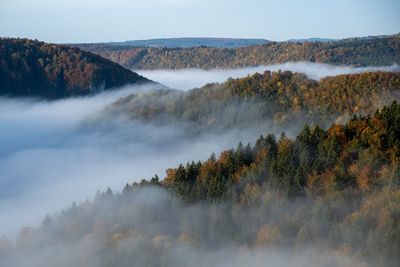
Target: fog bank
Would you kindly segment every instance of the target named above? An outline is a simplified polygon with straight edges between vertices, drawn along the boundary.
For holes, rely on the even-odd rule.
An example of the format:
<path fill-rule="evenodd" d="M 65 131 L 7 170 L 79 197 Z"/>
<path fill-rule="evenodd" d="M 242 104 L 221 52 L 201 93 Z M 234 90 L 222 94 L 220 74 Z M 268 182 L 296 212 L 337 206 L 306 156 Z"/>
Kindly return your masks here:
<path fill-rule="evenodd" d="M 271 132 L 279 135 L 283 130 L 296 134 L 295 129 L 273 129 L 267 124 L 259 128 L 250 128 L 246 131 L 236 130 L 215 135 L 207 133 L 189 139 L 183 126 L 179 128 L 179 124 L 159 126 L 128 119 L 122 115 L 105 116 L 104 109 L 122 97 L 138 92 L 158 89 L 161 87 L 153 86 L 130 87 L 89 97 L 75 98 L 51 102 L 34 99 L 18 99 L 0 98 L 0 219 L 0 236 L 15 237 L 23 225 L 36 227 L 46 214 L 57 212 L 74 201 L 79 202 L 92 198 L 98 189 L 103 190 L 110 186 L 113 190 L 120 190 L 128 182 L 139 181 L 144 178 L 148 179 L 157 173 L 162 179 L 166 169 L 189 161 L 205 160 L 213 151 L 217 154 L 223 150 L 236 147 L 239 141 L 245 143 L 254 141 L 259 135 Z M 199 70 L 153 71 L 147 72 L 149 78 L 183 90 L 202 85 L 206 82 L 221 82 L 230 77 L 244 76 L 257 71 L 284 69 L 289 69 L 306 73 L 314 78 L 346 72 L 359 72 L 373 69 L 331 66 L 309 63 L 290 63 L 280 65 L 234 70 L 215 70 L 207 71 Z M 383 70 L 397 70 L 398 66 L 377 68 Z M 228 109 L 223 115 L 236 114 Z M 300 120 L 294 128 L 303 126 Z"/>
<path fill-rule="evenodd" d="M 396 72 L 400 71 L 400 67 L 397 65 L 377 67 L 364 67 L 338 66 L 326 64 L 306 62 L 292 62 L 289 63 L 252 67 L 236 69 L 214 69 L 210 70 L 194 69 L 170 70 L 134 70 L 139 74 L 157 82 L 161 83 L 175 89 L 186 90 L 202 86 L 208 83 L 219 83 L 223 82 L 229 78 L 241 78 L 258 72 L 262 73 L 267 70 L 273 71 L 277 71 L 281 70 L 286 71 L 290 71 L 304 73 L 310 78 L 317 80 L 327 76 L 335 76 L 341 74 L 352 74 L 370 71 L 375 71 Z"/>
<path fill-rule="evenodd" d="M 76 98 L 51 102 L 28 99 L 18 99 L 0 98 L 0 124 L 3 128 L 0 132 L 0 216 L 0 236 L 15 237 L 23 226 L 37 226 L 46 214 L 58 212 L 74 201 L 79 202 L 92 198 L 98 189 L 104 190 L 110 187 L 114 190 L 120 190 L 126 183 L 150 178 L 156 174 L 163 178 L 166 169 L 193 160 L 206 160 L 212 152 L 218 153 L 237 145 L 239 141 L 253 141 L 261 133 L 255 132 L 232 132 L 218 135 L 204 134 L 195 138 L 188 138 L 183 127 L 176 126 L 159 126 L 127 119 L 123 115 L 105 116 L 104 109 L 119 98 L 135 92 L 158 89 L 144 86 L 128 88 L 118 91 L 100 94 L 92 97 Z"/>
<path fill-rule="evenodd" d="M 251 207 L 244 209 L 228 203 L 201 203 L 192 205 L 184 203 L 165 190 L 155 187 L 135 189 L 117 196 L 107 195 L 100 196 L 93 202 L 86 202 L 69 209 L 60 216 L 55 216 L 36 230 L 27 232 L 19 240 L 13 252 L 2 258 L 0 252 L 0 262 L 14 267 L 80 266 L 85 267 L 126 266 L 171 267 L 182 266 L 205 267 L 209 266 L 216 267 L 266 266 L 273 267 L 300 266 L 298 267 L 366 266 L 355 257 L 351 257 L 344 253 L 340 254 L 326 247 L 323 240 L 316 239 L 309 243 L 300 242 L 284 246 L 278 231 L 284 233 L 283 229 L 274 227 L 279 222 L 293 215 L 293 211 L 303 210 L 305 214 L 310 204 L 305 198 L 290 202 L 280 201 L 278 195 L 263 208 Z M 325 227 L 326 222 L 317 216 L 313 224 L 317 229 Z M 302 229 L 301 220 L 291 221 L 291 227 Z M 233 230 L 237 236 L 231 236 Z"/>

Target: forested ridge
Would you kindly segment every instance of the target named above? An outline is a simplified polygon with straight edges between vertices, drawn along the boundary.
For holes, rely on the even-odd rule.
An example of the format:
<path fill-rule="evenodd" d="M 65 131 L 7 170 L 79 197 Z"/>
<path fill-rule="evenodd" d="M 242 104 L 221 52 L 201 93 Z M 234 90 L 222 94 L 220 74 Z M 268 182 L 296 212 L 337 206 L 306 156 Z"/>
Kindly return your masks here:
<path fill-rule="evenodd" d="M 49 99 L 54 99 L 72 96 L 86 95 L 105 90 L 130 84 L 150 82 L 147 79 L 128 70 L 119 65 L 94 54 L 83 51 L 77 48 L 52 44 L 26 39 L 0 38 L 0 95 L 32 97 L 41 97 Z"/>
<path fill-rule="evenodd" d="M 215 254 L 219 247 L 238 247 L 237 253 L 245 254 L 258 249 L 267 249 L 263 255 L 268 255 L 268 248 L 276 253 L 285 249 L 287 261 L 276 265 L 294 264 L 302 266 L 399 266 L 400 235 L 400 104 L 394 102 L 369 116 L 355 116 L 345 125 L 334 124 L 326 131 L 316 125 L 306 125 L 296 138 L 290 139 L 283 134 L 278 138 L 269 134 L 260 137 L 254 145 L 239 144 L 237 148 L 222 152 L 218 158 L 214 155 L 204 162 L 192 162 L 167 170 L 165 178 L 161 180 L 156 176 L 140 183 L 127 184 L 121 193 L 114 194 L 111 190 L 97 194 L 95 200 L 72 206 L 54 218 L 47 216 L 39 229 L 26 228 L 21 232 L 15 247 L 3 240 L 1 246 L 5 263 L 7 254 L 22 258 L 44 248 L 52 247 L 56 251 L 62 243 L 63 256 L 78 266 L 173 266 L 206 266 L 217 263 L 229 262 L 229 253 L 224 252 L 228 258 L 218 258 Z M 306 257 L 305 264 L 298 255 Z M 259 254 L 249 254 L 260 258 Z"/>
<path fill-rule="evenodd" d="M 108 109 L 113 112 L 123 113 L 134 119 L 159 122 L 163 124 L 189 122 L 191 127 L 210 128 L 235 128 L 246 127 L 256 123 L 269 121 L 276 125 L 284 126 L 290 125 L 299 121 L 301 127 L 304 122 L 313 123 L 323 123 L 327 121 L 336 120 L 343 122 L 354 114 L 367 114 L 399 98 L 400 94 L 400 73 L 382 72 L 369 72 L 357 74 L 342 75 L 324 78 L 319 81 L 313 80 L 302 74 L 285 71 L 273 72 L 267 71 L 262 74 L 257 73 L 248 77 L 237 79 L 230 79 L 226 82 L 221 84 L 211 84 L 185 92 L 164 90 L 136 94 L 120 99 Z"/>
<path fill-rule="evenodd" d="M 229 49 L 225 48 L 196 47 L 190 48 L 163 48 L 145 47 L 119 46 L 95 44 L 76 45 L 85 50 L 96 53 L 128 68 L 137 69 L 172 69 L 195 68 L 209 69 L 214 68 L 233 68 L 290 62 L 304 61 L 326 63 L 338 65 L 371 66 L 391 65 L 400 62 L 400 35 L 396 35 L 361 38 L 353 38 L 336 41 L 320 42 L 271 42 L 261 45 L 256 45 Z"/>
<path fill-rule="evenodd" d="M 156 47 L 179 48 L 202 47 L 229 48 L 234 48 L 262 44 L 269 42 L 268 40 L 264 39 L 253 39 L 231 38 L 199 38 L 186 37 L 182 38 L 163 38 L 143 40 L 130 40 L 122 42 L 94 43 L 70 44 L 84 48 L 93 49 L 114 48 L 118 49 L 118 47 L 123 49 L 135 47 Z"/>

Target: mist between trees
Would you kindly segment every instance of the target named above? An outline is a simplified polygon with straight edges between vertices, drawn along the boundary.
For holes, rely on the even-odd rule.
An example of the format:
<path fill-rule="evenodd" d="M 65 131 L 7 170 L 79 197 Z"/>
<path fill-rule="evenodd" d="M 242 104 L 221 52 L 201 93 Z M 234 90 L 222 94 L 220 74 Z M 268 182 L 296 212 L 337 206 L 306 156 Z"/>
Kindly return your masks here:
<path fill-rule="evenodd" d="M 3 171 L 0 181 L 9 189 L 1 191 L 2 228 L 6 234 L 15 232 L 23 225 L 37 225 L 47 212 L 51 213 L 39 228 L 23 228 L 13 244 L 4 239 L 0 246 L 0 262 L 8 266 L 60 266 L 64 262 L 77 266 L 244 266 L 289 266 L 295 264 L 301 266 L 395 266 L 398 261 L 399 197 L 399 107 L 396 103 L 371 116 L 351 118 L 356 113 L 366 114 L 398 98 L 398 73 L 366 73 L 326 78 L 318 82 L 303 75 L 289 72 L 266 73 L 212 85 L 187 92 L 145 86 L 88 98 L 78 98 L 53 102 L 3 100 L 1 120 L 3 125 L 0 164 Z M 120 190 L 129 182 L 121 193 L 113 194 L 111 189 L 97 195 L 93 201 L 83 201 L 97 189 L 110 187 L 115 191 Z M 60 213 L 55 213 L 73 201 L 79 202 Z M 37 128 L 27 137 L 26 132 L 33 124 Z M 348 123 L 329 127 L 333 121 Z M 344 90 L 346 94 L 326 96 Z M 313 124 L 304 128 L 304 123 Z M 139 181 L 156 175 L 152 179 Z M 232 147 L 238 148 L 221 152 Z"/>

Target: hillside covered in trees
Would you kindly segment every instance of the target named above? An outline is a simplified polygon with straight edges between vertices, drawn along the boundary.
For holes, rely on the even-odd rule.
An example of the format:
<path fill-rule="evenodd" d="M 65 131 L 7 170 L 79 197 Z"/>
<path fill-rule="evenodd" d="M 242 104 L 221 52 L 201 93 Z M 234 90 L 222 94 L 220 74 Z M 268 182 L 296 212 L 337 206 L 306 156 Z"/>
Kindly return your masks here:
<path fill-rule="evenodd" d="M 86 52 L 76 48 L 52 44 L 26 39 L 20 39 L 2 38 L 0 41 L 0 95 L 30 97 L 41 97 L 49 99 L 56 99 L 71 96 L 87 95 L 112 88 L 119 87 L 129 84 L 133 84 L 149 82 L 150 81 L 124 68 L 119 65 L 92 53 Z"/>
<path fill-rule="evenodd" d="M 274 266 L 398 266 L 400 245 L 400 105 L 394 102 L 369 116 L 355 116 L 345 125 L 333 124 L 327 131 L 315 125 L 305 126 L 297 138 L 291 139 L 283 135 L 277 139 L 272 135 L 261 136 L 253 146 L 239 144 L 237 148 L 225 151 L 217 159 L 213 154 L 208 160 L 201 162 L 192 162 L 167 170 L 165 178 L 161 180 L 157 177 L 137 183 L 127 184 L 121 193 L 114 194 L 111 190 L 97 194 L 95 200 L 73 205 L 59 215 L 45 218 L 41 227 L 37 229 L 24 228 L 14 247 L 4 239 L 0 245 L 0 262 L 9 266 L 52 266 L 55 262 L 59 266 L 260 266 L 267 261 Z"/>
<path fill-rule="evenodd" d="M 271 42 L 261 45 L 257 45 L 235 48 L 212 48 L 208 47 L 174 48 L 134 47 L 128 45 L 122 46 L 118 45 L 96 44 L 76 45 L 84 50 L 96 53 L 128 68 L 137 69 L 172 69 L 195 68 L 209 69 L 214 68 L 233 68 L 289 62 L 306 61 L 339 65 L 372 66 L 391 65 L 400 62 L 400 35 L 345 39 L 337 41 L 315 42 Z"/>
<path fill-rule="evenodd" d="M 130 95 L 115 102 L 108 110 L 112 113 L 120 113 L 127 114 L 130 118 L 156 122 L 164 124 L 179 123 L 177 124 L 188 123 L 191 129 L 201 128 L 220 129 L 247 127 L 270 122 L 274 125 L 278 125 L 285 129 L 296 124 L 299 128 L 305 123 L 319 123 L 328 126 L 330 122 L 336 120 L 344 122 L 353 114 L 368 114 L 400 97 L 400 73 L 382 72 L 370 72 L 358 74 L 342 75 L 324 78 L 319 81 L 313 80 L 302 74 L 285 71 L 273 72 L 267 71 L 262 74 L 257 73 L 246 78 L 230 79 L 226 82 L 221 84 L 209 84 L 201 88 L 190 90 L 185 92 L 168 90 L 155 91 Z"/>

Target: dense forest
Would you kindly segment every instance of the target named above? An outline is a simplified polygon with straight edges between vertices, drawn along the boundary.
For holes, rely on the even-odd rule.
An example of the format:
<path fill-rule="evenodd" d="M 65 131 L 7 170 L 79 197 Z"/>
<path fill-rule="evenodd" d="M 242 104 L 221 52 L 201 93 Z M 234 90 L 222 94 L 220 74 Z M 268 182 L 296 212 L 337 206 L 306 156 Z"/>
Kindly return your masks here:
<path fill-rule="evenodd" d="M 302 74 L 285 71 L 273 72 L 267 71 L 262 74 L 257 73 L 246 78 L 230 79 L 226 82 L 221 84 L 209 84 L 201 88 L 186 91 L 160 90 L 130 95 L 115 102 L 109 109 L 112 114 L 117 113 L 127 114 L 130 118 L 156 122 L 164 124 L 179 123 L 188 123 L 190 129 L 194 130 L 198 128 L 217 129 L 248 127 L 269 122 L 286 130 L 296 123 L 300 128 L 305 123 L 319 123 L 323 126 L 328 126 L 331 121 L 344 122 L 354 114 L 367 114 L 399 98 L 400 94 L 400 73 L 382 72 L 370 72 L 359 74 L 342 75 L 324 78 L 319 81 L 313 80 Z"/>
<path fill-rule="evenodd" d="M 119 65 L 94 54 L 72 47 L 57 45 L 26 39 L 1 38 L 0 41 L 0 95 L 17 96 L 32 96 L 41 97 L 49 99 L 56 99 L 71 96 L 86 95 L 94 93 L 99 91 L 122 86 L 129 84 L 149 82 L 148 80 L 124 68 Z"/>
<path fill-rule="evenodd" d="M 156 176 L 140 183 L 127 184 L 121 193 L 114 194 L 111 190 L 97 194 L 95 200 L 73 205 L 59 215 L 45 218 L 41 227 L 37 229 L 24 228 L 14 246 L 6 240 L 0 242 L 0 262 L 9 266 L 41 266 L 45 265 L 70 266 L 261 266 L 264 261 L 279 266 L 399 266 L 400 230 L 400 105 L 395 102 L 367 116 L 355 116 L 345 125 L 334 124 L 326 131 L 316 125 L 305 126 L 296 138 L 291 139 L 282 134 L 278 139 L 273 135 L 261 136 L 254 145 L 239 144 L 237 148 L 225 151 L 218 158 L 214 155 L 204 162 L 192 162 L 167 170 L 165 178 L 161 180 Z"/>
<path fill-rule="evenodd" d="M 123 46 L 115 45 L 96 44 L 76 45 L 85 50 L 96 53 L 128 68 L 137 69 L 169 69 L 200 68 L 204 69 L 217 68 L 232 68 L 289 62 L 305 61 L 325 63 L 340 65 L 371 66 L 390 65 L 400 62 L 400 35 L 345 39 L 337 41 L 315 42 L 271 42 L 261 45 L 257 45 L 235 48 L 212 48 L 208 47 L 174 48 L 134 47 L 127 45 Z"/>

